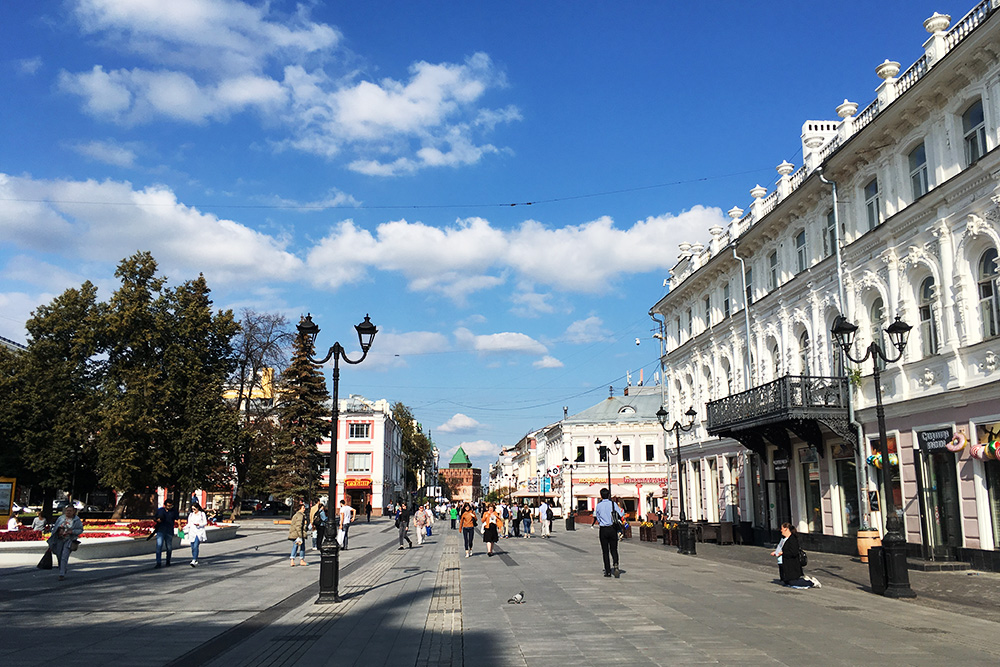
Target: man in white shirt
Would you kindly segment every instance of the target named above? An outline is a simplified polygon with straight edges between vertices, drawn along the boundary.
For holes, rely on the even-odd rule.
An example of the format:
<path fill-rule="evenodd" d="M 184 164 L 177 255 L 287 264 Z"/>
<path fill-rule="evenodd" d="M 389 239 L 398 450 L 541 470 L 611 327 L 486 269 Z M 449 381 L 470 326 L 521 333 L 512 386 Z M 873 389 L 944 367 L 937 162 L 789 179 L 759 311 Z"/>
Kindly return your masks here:
<path fill-rule="evenodd" d="M 339 509 L 340 523 L 340 530 L 343 534 L 341 548 L 346 551 L 348 544 L 348 530 L 356 515 L 356 511 L 352 506 L 346 505 L 345 500 L 341 500 Z"/>
<path fill-rule="evenodd" d="M 538 520 L 541 526 L 541 534 L 543 538 L 550 538 L 550 524 L 548 518 L 549 505 L 544 498 L 538 508 Z"/>

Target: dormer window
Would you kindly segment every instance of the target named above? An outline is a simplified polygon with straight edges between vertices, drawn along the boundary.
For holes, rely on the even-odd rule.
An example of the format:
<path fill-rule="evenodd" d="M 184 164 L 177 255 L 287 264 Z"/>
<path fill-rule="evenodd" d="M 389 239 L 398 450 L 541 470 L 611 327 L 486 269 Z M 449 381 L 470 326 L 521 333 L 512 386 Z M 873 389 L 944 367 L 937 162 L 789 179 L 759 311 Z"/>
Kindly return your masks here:
<path fill-rule="evenodd" d="M 636 409 L 632 406 L 624 406 L 619 409 L 618 414 L 627 416 L 628 415 L 632 415 L 636 414 Z"/>

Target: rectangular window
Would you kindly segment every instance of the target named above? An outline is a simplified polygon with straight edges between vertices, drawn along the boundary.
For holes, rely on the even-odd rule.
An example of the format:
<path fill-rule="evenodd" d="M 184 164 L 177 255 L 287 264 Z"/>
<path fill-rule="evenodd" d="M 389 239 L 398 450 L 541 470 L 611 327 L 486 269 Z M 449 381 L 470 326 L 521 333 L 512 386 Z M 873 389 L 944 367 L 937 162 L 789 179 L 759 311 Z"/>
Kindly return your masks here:
<path fill-rule="evenodd" d="M 371 473 L 371 453 L 347 453 L 347 474 L 366 473 Z"/>
<path fill-rule="evenodd" d="M 928 191 L 928 172 L 926 156 L 925 145 L 922 143 L 909 153 L 908 158 L 912 197 L 916 200 Z"/>
<path fill-rule="evenodd" d="M 731 313 L 730 308 L 730 288 L 728 283 L 723 286 L 723 318 L 729 318 Z"/>
<path fill-rule="evenodd" d="M 351 423 L 349 426 L 349 439 L 370 439 L 370 423 Z"/>
<path fill-rule="evenodd" d="M 778 285 L 778 265 L 777 254 L 776 251 L 770 253 L 768 257 L 768 290 L 772 291 L 776 289 Z"/>
<path fill-rule="evenodd" d="M 877 178 L 873 178 L 864 188 L 865 206 L 869 232 L 881 223 L 880 202 L 879 186 Z"/>
<path fill-rule="evenodd" d="M 577 446 L 577 453 L 576 457 L 575 462 L 585 462 L 585 446 Z"/>
<path fill-rule="evenodd" d="M 622 462 L 630 462 L 631 460 L 630 445 L 622 445 Z"/>
<path fill-rule="evenodd" d="M 704 309 L 704 320 L 706 328 L 710 328 L 712 324 L 711 319 L 711 296 L 705 296 L 703 301 Z"/>
<path fill-rule="evenodd" d="M 835 218 L 833 210 L 831 209 L 827 216 L 825 229 L 823 238 L 824 240 L 824 256 L 828 257 L 835 254 L 837 240 L 835 224 Z"/>
<path fill-rule="evenodd" d="M 745 272 L 746 300 L 746 304 L 749 305 L 753 303 L 753 272 L 752 267 L 748 267 Z"/>
<path fill-rule="evenodd" d="M 599 462 L 607 462 L 609 453 L 608 449 L 606 445 L 599 445 L 598 450 Z"/>
<path fill-rule="evenodd" d="M 974 164 L 987 150 L 986 142 L 985 118 L 983 105 L 981 100 L 977 100 L 966 111 L 962 116 L 966 165 Z"/>
<path fill-rule="evenodd" d="M 691 308 L 688 308 L 686 312 L 686 324 L 685 331 L 686 337 L 691 337 L 693 330 L 693 313 Z"/>
<path fill-rule="evenodd" d="M 796 259 L 798 272 L 805 271 L 808 265 L 807 249 L 806 244 L 806 237 L 805 230 L 801 230 L 795 237 Z"/>
<path fill-rule="evenodd" d="M 645 445 L 646 455 L 646 461 L 651 462 L 655 461 L 655 445 Z"/>

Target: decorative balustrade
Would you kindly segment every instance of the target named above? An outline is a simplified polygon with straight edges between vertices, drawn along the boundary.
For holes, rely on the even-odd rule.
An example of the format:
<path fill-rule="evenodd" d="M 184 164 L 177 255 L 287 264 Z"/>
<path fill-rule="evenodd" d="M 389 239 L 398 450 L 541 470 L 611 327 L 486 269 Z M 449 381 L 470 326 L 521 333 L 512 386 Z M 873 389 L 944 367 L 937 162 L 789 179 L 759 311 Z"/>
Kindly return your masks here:
<path fill-rule="evenodd" d="M 949 51 L 960 42 L 973 30 L 985 20 L 994 9 L 994 0 L 983 0 L 955 25 L 949 30 L 946 36 L 945 47 L 945 53 Z"/>
<path fill-rule="evenodd" d="M 709 402 L 707 406 L 707 430 L 711 433 L 741 425 L 761 424 L 791 418 L 805 418 L 816 417 L 839 411 L 846 411 L 848 406 L 847 379 L 842 377 L 800 376 L 786 376 L 776 380 L 740 393 Z"/>
<path fill-rule="evenodd" d="M 925 54 L 906 70 L 903 74 L 899 76 L 895 84 L 897 96 L 902 94 L 927 73 L 927 55 Z"/>

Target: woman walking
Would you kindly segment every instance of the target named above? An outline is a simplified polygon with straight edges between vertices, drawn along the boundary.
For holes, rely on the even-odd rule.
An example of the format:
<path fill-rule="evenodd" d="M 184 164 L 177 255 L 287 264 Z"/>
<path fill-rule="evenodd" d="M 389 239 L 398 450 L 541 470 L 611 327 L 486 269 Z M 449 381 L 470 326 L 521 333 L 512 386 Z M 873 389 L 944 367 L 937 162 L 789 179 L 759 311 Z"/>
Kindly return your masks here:
<path fill-rule="evenodd" d="M 187 523 L 184 530 L 190 541 L 192 555 L 192 559 L 190 565 L 195 568 L 198 564 L 199 550 L 200 544 L 206 541 L 207 535 L 206 527 L 207 525 L 207 518 L 205 513 L 199 504 L 195 502 L 192 505 L 187 519 Z"/>
<path fill-rule="evenodd" d="M 418 509 L 414 516 L 414 524 L 416 528 L 417 542 L 418 546 L 423 544 L 425 535 L 426 526 L 428 525 L 427 514 L 423 505 L 421 505 Z"/>
<path fill-rule="evenodd" d="M 519 517 L 523 525 L 524 538 L 530 538 L 531 524 L 531 512 L 526 502 L 519 510 Z"/>
<path fill-rule="evenodd" d="M 61 581 L 65 579 L 69 557 L 74 543 L 84 531 L 83 523 L 77 516 L 77 510 L 71 502 L 65 507 L 62 515 L 58 518 L 53 526 L 52 533 L 47 542 L 52 552 L 57 557 L 59 566 L 59 574 L 58 579 Z"/>
<path fill-rule="evenodd" d="M 404 549 L 403 544 L 404 539 L 407 542 L 408 548 L 412 548 L 412 542 L 407 535 L 410 518 L 409 510 L 404 506 L 399 510 L 395 524 L 399 532 L 398 535 L 399 550 Z"/>
<path fill-rule="evenodd" d="M 498 541 L 498 528 L 502 520 L 502 516 L 497 512 L 495 504 L 491 504 L 483 515 L 483 530 L 482 532 L 483 540 L 487 547 L 488 557 L 492 557 L 495 543 Z"/>
<path fill-rule="evenodd" d="M 290 556 L 290 566 L 296 566 L 295 560 L 297 555 L 299 558 L 299 565 L 305 566 L 307 563 L 304 558 L 305 550 L 305 536 L 306 516 L 303 503 L 299 501 L 296 505 L 296 510 L 291 518 L 288 539 L 293 541 Z"/>
<path fill-rule="evenodd" d="M 460 518 L 460 526 L 462 531 L 466 554 L 467 559 L 472 555 L 475 527 L 477 520 L 476 515 L 469 503 L 465 503 L 462 508 L 462 512 Z"/>

